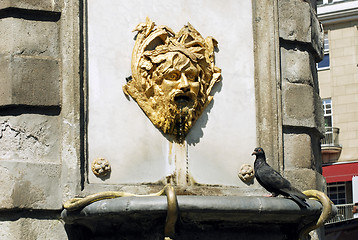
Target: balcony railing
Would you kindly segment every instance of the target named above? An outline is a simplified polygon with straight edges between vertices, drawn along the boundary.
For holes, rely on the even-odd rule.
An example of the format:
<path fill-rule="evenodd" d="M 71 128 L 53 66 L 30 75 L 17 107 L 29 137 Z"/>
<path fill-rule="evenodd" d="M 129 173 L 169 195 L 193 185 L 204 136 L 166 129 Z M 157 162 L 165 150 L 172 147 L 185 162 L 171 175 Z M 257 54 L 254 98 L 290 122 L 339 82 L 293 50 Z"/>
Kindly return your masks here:
<path fill-rule="evenodd" d="M 325 223 L 328 224 L 344 221 L 349 220 L 354 218 L 353 215 L 353 208 L 354 204 L 352 202 L 351 204 L 347 204 L 335 205 L 337 208 L 338 212 L 336 216 Z"/>
<path fill-rule="evenodd" d="M 321 146 L 324 147 L 341 147 L 341 145 L 339 143 L 339 128 L 331 127 L 326 127 L 325 136 L 321 141 Z"/>

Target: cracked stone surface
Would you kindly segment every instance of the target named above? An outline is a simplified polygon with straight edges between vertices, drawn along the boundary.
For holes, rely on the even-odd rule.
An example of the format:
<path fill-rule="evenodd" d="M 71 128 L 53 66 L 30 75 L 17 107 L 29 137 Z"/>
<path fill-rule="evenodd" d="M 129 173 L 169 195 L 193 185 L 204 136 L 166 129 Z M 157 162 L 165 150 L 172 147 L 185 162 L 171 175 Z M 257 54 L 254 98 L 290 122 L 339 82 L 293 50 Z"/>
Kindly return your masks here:
<path fill-rule="evenodd" d="M 56 123 L 57 121 L 56 117 L 43 116 L 33 115 L 29 116 L 23 115 L 9 118 L 9 117 L 0 118 L 0 160 L 30 160 L 33 162 L 52 162 L 53 160 L 58 158 L 59 148 L 59 130 Z"/>

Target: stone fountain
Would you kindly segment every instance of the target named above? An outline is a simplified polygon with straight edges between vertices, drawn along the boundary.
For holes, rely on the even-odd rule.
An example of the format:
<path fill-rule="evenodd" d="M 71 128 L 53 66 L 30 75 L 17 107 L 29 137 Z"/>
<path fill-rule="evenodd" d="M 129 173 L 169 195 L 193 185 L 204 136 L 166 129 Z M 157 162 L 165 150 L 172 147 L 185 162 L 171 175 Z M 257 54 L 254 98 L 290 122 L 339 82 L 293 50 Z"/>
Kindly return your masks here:
<path fill-rule="evenodd" d="M 311 222 L 320 227 L 328 209 L 316 200 L 308 200 L 310 207 L 301 210 L 291 199 L 262 197 L 268 193 L 253 178 L 251 151 L 259 146 L 265 149 L 268 163 L 301 190 L 314 189 L 325 192 L 325 181 L 322 176 L 320 140 L 324 129 L 316 66 L 323 57 L 323 31 L 316 15 L 316 1 L 218 0 L 155 0 L 79 0 L 0 1 L 2 43 L 0 49 L 1 81 L 0 116 L 0 204 L 0 238 L 9 240 L 28 239 L 161 239 L 165 238 L 180 239 L 289 239 L 304 238 L 312 228 Z M 324 239 L 324 234 L 321 228 L 310 233 L 313 239 Z M 324 201 L 318 193 L 306 192 Z"/>
<path fill-rule="evenodd" d="M 199 32 L 189 23 L 175 33 L 170 27 L 162 25 L 157 26 L 148 16 L 145 22 L 139 23 L 135 28 L 135 41 L 131 61 L 131 76 L 127 77 L 123 90 L 127 101 L 134 100 L 141 110 L 138 114 L 145 115 L 152 125 L 146 126 L 157 132 L 168 146 L 163 168 L 162 164 L 158 167 L 156 162 L 151 166 L 137 162 L 137 155 L 127 156 L 129 161 L 136 161 L 140 168 L 145 166 L 149 172 L 140 178 L 159 176 L 155 182 L 139 183 L 136 175 L 116 178 L 127 184 L 118 191 L 108 191 L 96 193 L 82 198 L 74 198 L 65 203 L 62 217 L 68 225 L 69 232 L 80 239 L 111 239 L 115 238 L 136 239 L 230 239 L 234 238 L 259 239 L 264 235 L 269 239 L 304 239 L 310 231 L 320 226 L 332 213 L 332 205 L 322 192 L 306 193 L 320 202 L 309 200 L 309 207 L 303 209 L 290 199 L 262 197 L 263 191 L 253 179 L 252 159 L 249 159 L 249 150 L 245 161 L 230 158 L 240 158 L 234 153 L 221 156 L 208 149 L 203 150 L 215 156 L 215 162 L 201 154 L 207 162 L 198 161 L 202 166 L 196 166 L 189 155 L 204 136 L 197 136 L 209 122 L 208 116 L 217 106 L 213 102 L 215 94 L 219 95 L 218 85 L 222 79 L 220 68 L 216 66 L 215 53 L 219 51 L 217 40 L 212 37 L 203 38 Z M 93 157 L 91 182 L 105 181 L 112 182 L 119 164 L 123 164 L 123 160 L 115 160 L 113 153 L 106 156 L 105 150 L 103 156 Z M 249 116 L 236 111 L 229 116 L 241 115 L 243 125 L 251 126 L 248 132 L 255 130 L 251 125 Z M 197 168 L 207 168 L 208 172 L 215 171 L 222 180 L 216 181 L 216 177 L 201 171 Z M 256 110 L 254 103 L 249 101 L 246 105 L 253 116 Z M 88 143 L 95 149 L 103 147 L 92 140 Z M 254 146 L 250 139 L 241 146 L 246 150 L 248 146 Z M 220 152 L 223 144 L 211 146 Z M 140 150 L 141 145 L 125 147 Z M 253 84 L 246 94 L 253 94 Z M 90 149 L 90 158 L 94 156 L 96 151 Z M 214 113 L 210 118 L 220 122 Z M 229 141 L 232 136 L 226 136 L 222 141 Z M 90 125 L 89 135 L 95 134 Z M 232 126 L 231 130 L 236 130 L 239 126 Z M 130 169 L 122 169 L 128 175 Z M 225 167 L 222 172 L 216 167 Z M 221 162 L 219 166 L 209 165 Z M 233 181 L 232 170 L 236 173 Z M 129 108 L 137 108 L 132 103 Z M 151 156 L 145 160 L 151 162 Z M 231 165 L 234 169 L 225 169 Z M 225 119 L 229 124 L 231 119 Z M 234 91 L 228 95 L 238 93 Z M 232 105 L 229 101 L 225 105 Z M 224 173 L 230 176 L 225 178 Z"/>

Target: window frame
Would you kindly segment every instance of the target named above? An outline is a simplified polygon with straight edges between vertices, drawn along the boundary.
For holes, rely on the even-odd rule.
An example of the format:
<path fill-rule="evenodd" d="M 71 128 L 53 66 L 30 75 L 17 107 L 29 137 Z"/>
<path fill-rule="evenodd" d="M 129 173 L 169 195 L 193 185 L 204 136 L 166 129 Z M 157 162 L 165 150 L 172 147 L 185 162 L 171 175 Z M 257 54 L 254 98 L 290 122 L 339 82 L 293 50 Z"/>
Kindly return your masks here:
<path fill-rule="evenodd" d="M 317 63 L 317 70 L 319 71 L 323 70 L 327 70 L 330 69 L 330 62 L 329 45 L 329 37 L 328 32 L 327 30 L 324 34 L 324 56 L 321 62 Z M 323 62 L 326 56 L 327 58 L 328 56 L 328 66 L 319 67 L 319 63 Z"/>
<path fill-rule="evenodd" d="M 334 182 L 332 183 L 328 183 L 327 186 L 327 194 L 328 196 L 332 201 L 335 205 L 341 204 L 345 204 L 348 202 L 347 199 L 347 191 L 346 182 Z M 344 193 L 344 199 L 341 197 L 338 196 L 341 194 Z M 339 190 L 340 186 L 344 188 L 344 192 L 343 190 Z M 332 191 L 333 188 L 336 188 L 336 191 Z"/>
<path fill-rule="evenodd" d="M 326 121 L 324 121 L 325 123 L 325 127 L 329 127 L 332 128 L 334 126 L 333 121 L 333 116 L 332 99 L 330 98 L 324 98 L 326 99 L 322 99 L 322 103 L 324 115 L 324 120 L 329 117 L 331 120 L 330 119 L 331 125 L 332 126 L 326 126 Z M 330 111 L 330 113 L 327 112 Z M 331 107 L 328 107 L 329 106 Z"/>

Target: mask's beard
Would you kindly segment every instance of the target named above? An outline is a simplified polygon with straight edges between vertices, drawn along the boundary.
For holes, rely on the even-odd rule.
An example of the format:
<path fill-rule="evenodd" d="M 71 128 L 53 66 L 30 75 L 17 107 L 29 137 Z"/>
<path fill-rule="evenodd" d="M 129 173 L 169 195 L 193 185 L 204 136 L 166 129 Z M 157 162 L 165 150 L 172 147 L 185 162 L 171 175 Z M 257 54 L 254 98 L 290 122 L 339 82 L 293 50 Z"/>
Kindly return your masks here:
<path fill-rule="evenodd" d="M 158 117 L 159 122 L 157 122 L 157 126 L 165 133 L 174 135 L 178 142 L 183 142 L 185 138 L 192 126 L 196 119 L 196 115 L 195 113 L 199 110 L 192 107 L 190 108 L 186 106 L 181 106 L 171 102 L 167 103 L 169 104 L 162 105 L 163 107 L 157 111 Z"/>

